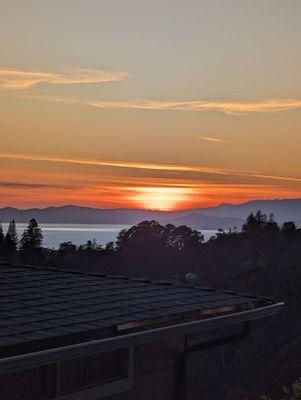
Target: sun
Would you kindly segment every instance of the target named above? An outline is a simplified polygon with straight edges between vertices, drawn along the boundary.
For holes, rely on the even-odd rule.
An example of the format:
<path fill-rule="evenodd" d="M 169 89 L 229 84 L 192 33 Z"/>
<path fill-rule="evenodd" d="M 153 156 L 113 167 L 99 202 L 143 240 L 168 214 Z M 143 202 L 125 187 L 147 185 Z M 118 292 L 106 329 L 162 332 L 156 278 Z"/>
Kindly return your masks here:
<path fill-rule="evenodd" d="M 137 187 L 135 188 L 131 188 L 130 190 L 134 191 L 134 194 L 129 196 L 129 200 L 130 200 L 140 207 L 146 209 L 168 211 L 176 209 L 178 206 L 191 200 L 191 196 L 194 190 L 189 188 L 169 187 Z"/>

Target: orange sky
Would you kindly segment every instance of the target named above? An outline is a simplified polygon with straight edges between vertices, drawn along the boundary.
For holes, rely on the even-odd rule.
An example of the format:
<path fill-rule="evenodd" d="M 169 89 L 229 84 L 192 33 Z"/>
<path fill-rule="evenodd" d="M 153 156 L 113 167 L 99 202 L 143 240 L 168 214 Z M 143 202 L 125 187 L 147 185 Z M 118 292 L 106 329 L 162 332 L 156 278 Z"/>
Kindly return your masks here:
<path fill-rule="evenodd" d="M 0 43 L 1 47 L 0 76 L 0 206 L 15 206 L 23 208 L 70 204 L 110 208 L 120 207 L 170 210 L 211 206 L 226 202 L 238 203 L 253 199 L 301 197 L 301 166 L 300 159 L 301 137 L 301 83 L 300 76 L 301 56 L 299 50 L 301 3 L 293 0 L 286 4 L 279 0 L 244 2 L 237 0 L 222 1 L 216 0 L 198 2 L 126 0 L 122 2 L 90 0 L 86 1 L 56 0 L 45 2 L 12 0 L 1 6 L 0 21 Z"/>

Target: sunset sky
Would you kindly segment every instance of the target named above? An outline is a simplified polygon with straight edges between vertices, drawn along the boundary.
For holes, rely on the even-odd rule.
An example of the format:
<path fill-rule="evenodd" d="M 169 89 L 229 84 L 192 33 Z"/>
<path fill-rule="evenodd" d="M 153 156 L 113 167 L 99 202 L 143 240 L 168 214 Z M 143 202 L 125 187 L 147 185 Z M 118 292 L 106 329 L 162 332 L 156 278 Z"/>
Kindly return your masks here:
<path fill-rule="evenodd" d="M 24 208 L 71 204 L 107 208 L 141 208 L 169 210 L 211 206 L 226 202 L 238 203 L 253 199 L 290 198 L 301 197 L 301 54 L 300 50 L 301 28 L 301 0 L 295 0 L 84 0 L 0 0 L 0 206 L 13 206 Z"/>

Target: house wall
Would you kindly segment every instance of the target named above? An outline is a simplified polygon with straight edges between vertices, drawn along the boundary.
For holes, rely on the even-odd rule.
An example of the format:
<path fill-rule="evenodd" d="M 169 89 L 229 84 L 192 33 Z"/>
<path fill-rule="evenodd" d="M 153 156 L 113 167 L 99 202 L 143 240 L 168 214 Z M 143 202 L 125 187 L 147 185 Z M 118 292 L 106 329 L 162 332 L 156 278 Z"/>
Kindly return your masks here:
<path fill-rule="evenodd" d="M 117 395 L 109 397 L 109 400 L 177 400 L 177 396 L 179 391 L 181 367 L 180 362 L 181 354 L 184 349 L 185 342 L 184 337 L 177 337 L 168 340 L 141 345 L 135 348 L 134 366 L 134 380 L 132 389 L 130 391 Z"/>
<path fill-rule="evenodd" d="M 155 342 L 137 346 L 134 353 L 134 376 L 132 388 L 128 391 L 119 394 L 106 397 L 109 400 L 177 400 L 177 394 L 179 389 L 180 357 L 184 347 L 184 337 L 178 337 L 167 340 Z M 0 376 L 0 400 L 43 400 L 55 398 L 56 376 L 56 366 L 53 364 L 45 367 L 41 367 L 30 370 L 17 372 Z M 100 355 L 98 359 L 94 357 L 87 360 L 83 359 L 82 363 L 77 360 L 73 365 L 69 362 L 64 366 L 69 369 L 61 374 L 61 387 L 75 387 L 76 377 L 78 373 L 80 377 L 84 374 L 90 378 L 91 374 L 86 371 L 96 369 L 104 371 L 104 376 L 108 375 L 108 357 Z M 117 354 L 113 354 L 111 359 L 116 360 L 116 374 L 120 374 L 120 362 L 118 361 Z M 95 400 L 102 397 L 95 396 Z M 99 372 L 96 376 L 100 377 Z M 93 374 L 93 380 L 96 374 Z M 61 368 L 64 367 L 63 362 Z"/>

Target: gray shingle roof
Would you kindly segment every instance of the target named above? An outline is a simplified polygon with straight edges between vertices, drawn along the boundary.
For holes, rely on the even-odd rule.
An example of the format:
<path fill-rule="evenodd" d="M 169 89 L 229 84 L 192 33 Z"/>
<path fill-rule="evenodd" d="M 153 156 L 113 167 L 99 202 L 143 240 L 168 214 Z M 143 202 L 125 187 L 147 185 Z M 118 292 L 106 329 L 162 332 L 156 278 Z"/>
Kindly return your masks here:
<path fill-rule="evenodd" d="M 37 350 L 61 344 L 67 344 L 98 337 L 107 337 L 131 329 L 146 329 L 151 327 L 198 319 L 260 307 L 271 304 L 272 300 L 228 292 L 219 292 L 211 289 L 134 279 L 81 273 L 12 265 L 0 265 L 0 349 L 3 354 L 24 352 L 32 350 L 32 345 Z"/>

